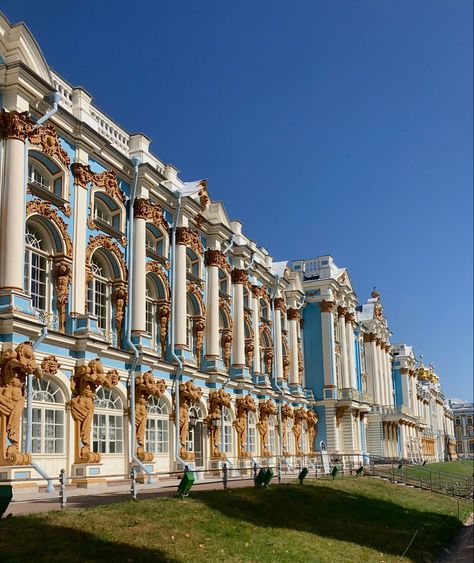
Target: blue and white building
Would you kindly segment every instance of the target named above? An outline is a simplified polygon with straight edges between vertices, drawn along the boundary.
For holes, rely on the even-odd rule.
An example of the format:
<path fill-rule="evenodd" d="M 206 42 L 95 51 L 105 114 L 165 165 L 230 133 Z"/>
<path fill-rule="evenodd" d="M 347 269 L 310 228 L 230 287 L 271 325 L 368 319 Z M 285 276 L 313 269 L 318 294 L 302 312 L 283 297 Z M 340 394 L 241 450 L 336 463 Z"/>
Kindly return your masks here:
<path fill-rule="evenodd" d="M 279 456 L 294 464 L 294 458 L 317 457 L 322 441 L 331 455 L 356 460 L 369 453 L 386 457 L 416 457 L 407 446 L 423 430 L 415 376 L 405 377 L 415 370 L 414 356 L 407 346 L 392 347 L 378 292 L 360 306 L 346 268 L 338 268 L 331 256 L 275 263 L 266 249 L 247 237 L 239 221 L 230 219 L 223 204 L 212 199 L 211 188 L 204 179 L 184 181 L 173 164 L 165 163 L 149 151 L 150 139 L 144 134 L 130 134 L 94 105 L 92 96 L 81 87 L 75 87 L 52 70 L 25 24 L 12 24 L 0 13 L 0 340 L 4 373 L 0 378 L 0 415 L 4 449 L 0 454 L 0 477 L 34 476 L 33 462 L 45 474 L 56 476 L 63 467 L 68 475 L 96 480 L 129 473 L 131 463 L 146 471 L 171 471 L 189 461 L 198 469 L 211 469 L 226 459 L 235 470 L 248 468 L 253 459 L 269 465 Z M 24 341 L 32 342 L 38 377 L 12 367 L 14 385 L 7 381 L 8 363 Z M 164 391 L 148 396 L 139 383 L 151 371 L 153 381 L 164 380 Z M 431 402 L 436 401 L 439 433 L 447 412 L 438 390 L 429 389 Z M 110 383 L 81 389 L 83 373 L 105 375 Z M 22 403 L 21 443 L 8 428 Z M 175 389 L 191 380 L 198 391 L 191 403 Z M 90 420 L 77 420 L 76 398 L 87 413 L 90 398 L 94 405 Z M 148 411 L 142 444 L 139 431 L 140 404 Z M 8 394 L 24 381 L 28 382 L 16 404 Z M 229 396 L 216 412 L 213 401 L 221 388 Z M 18 450 L 28 454 L 23 465 L 7 453 Z M 254 406 L 243 408 L 245 397 L 253 398 Z M 435 459 L 447 455 L 441 446 L 436 450 Z M 90 441 L 83 439 L 90 423 Z"/>

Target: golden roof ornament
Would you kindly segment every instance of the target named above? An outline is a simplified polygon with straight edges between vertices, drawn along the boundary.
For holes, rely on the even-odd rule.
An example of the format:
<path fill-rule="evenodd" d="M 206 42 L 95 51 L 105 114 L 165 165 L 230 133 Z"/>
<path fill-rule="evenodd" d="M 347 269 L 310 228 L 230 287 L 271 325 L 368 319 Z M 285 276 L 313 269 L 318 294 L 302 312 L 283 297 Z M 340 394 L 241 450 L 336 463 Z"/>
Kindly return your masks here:
<path fill-rule="evenodd" d="M 371 297 L 375 299 L 378 298 L 380 298 L 380 293 L 376 290 L 376 286 L 375 285 L 371 293 Z"/>

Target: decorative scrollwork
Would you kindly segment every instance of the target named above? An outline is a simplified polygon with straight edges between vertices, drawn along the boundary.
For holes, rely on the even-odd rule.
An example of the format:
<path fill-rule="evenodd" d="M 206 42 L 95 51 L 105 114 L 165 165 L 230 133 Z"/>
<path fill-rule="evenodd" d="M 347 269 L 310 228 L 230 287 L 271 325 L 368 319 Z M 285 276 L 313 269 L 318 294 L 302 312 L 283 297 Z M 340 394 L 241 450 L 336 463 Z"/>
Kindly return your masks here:
<path fill-rule="evenodd" d="M 34 214 L 37 214 L 49 219 L 60 232 L 65 245 L 65 254 L 72 260 L 73 248 L 71 239 L 67 231 L 67 226 L 63 219 L 58 215 L 57 211 L 52 208 L 50 203 L 49 203 L 36 198 L 35 199 L 27 202 L 26 207 L 26 216 L 27 218 Z"/>
<path fill-rule="evenodd" d="M 57 159 L 63 165 L 68 168 L 70 164 L 70 159 L 66 151 L 61 147 L 58 135 L 56 129 L 53 125 L 50 124 L 46 125 L 42 125 L 31 131 L 28 136 L 31 144 L 40 146 L 42 151 L 49 156 Z"/>

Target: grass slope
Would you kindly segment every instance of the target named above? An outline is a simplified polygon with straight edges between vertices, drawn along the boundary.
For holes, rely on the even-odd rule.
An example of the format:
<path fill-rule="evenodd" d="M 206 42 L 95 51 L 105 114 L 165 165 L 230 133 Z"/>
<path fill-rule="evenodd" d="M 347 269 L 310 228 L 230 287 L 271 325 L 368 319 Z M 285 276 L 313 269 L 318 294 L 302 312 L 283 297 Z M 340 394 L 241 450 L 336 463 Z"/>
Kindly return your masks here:
<path fill-rule="evenodd" d="M 105 561 L 113 562 L 182 561 L 202 562 L 219 561 L 263 561 L 386 562 L 397 561 L 417 529 L 421 528 L 405 560 L 428 562 L 451 542 L 460 525 L 457 515 L 457 504 L 452 498 L 414 490 L 367 478 L 347 478 L 334 481 L 322 479 L 301 485 L 272 486 L 264 491 L 252 488 L 199 492 L 184 500 L 166 497 L 86 509 L 10 518 L 0 522 L 0 562 L 66 562 Z"/>

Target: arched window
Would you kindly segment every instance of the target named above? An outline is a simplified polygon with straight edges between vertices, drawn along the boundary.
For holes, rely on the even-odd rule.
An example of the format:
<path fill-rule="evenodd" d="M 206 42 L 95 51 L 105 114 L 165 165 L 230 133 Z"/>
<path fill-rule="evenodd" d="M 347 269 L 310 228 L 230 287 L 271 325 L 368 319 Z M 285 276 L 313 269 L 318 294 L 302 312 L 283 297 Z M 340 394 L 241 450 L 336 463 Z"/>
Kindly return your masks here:
<path fill-rule="evenodd" d="M 196 467 L 202 467 L 204 464 L 204 457 L 203 422 L 204 415 L 201 405 L 196 405 L 191 408 L 189 412 L 196 418 L 196 425 L 193 427 L 189 426 L 187 450 L 194 452 L 194 455 Z"/>
<path fill-rule="evenodd" d="M 219 269 L 219 292 L 222 297 L 225 297 L 229 295 L 229 280 L 227 274 L 223 271 Z"/>
<path fill-rule="evenodd" d="M 248 418 L 248 451 L 255 454 L 257 453 L 257 419 L 255 413 L 249 411 Z"/>
<path fill-rule="evenodd" d="M 243 289 L 243 301 L 244 309 L 249 309 L 249 293 L 247 287 L 244 286 Z"/>
<path fill-rule="evenodd" d="M 94 196 L 94 203 L 93 214 L 95 223 L 100 227 L 106 226 L 111 227 L 116 231 L 122 231 L 121 218 L 121 210 L 115 202 L 107 196 L 97 191 Z"/>
<path fill-rule="evenodd" d="M 188 276 L 192 278 L 200 278 L 200 261 L 198 257 L 191 249 L 187 248 L 186 253 L 186 271 Z"/>
<path fill-rule="evenodd" d="M 276 423 L 277 423 L 275 415 L 270 415 L 268 421 L 269 425 L 268 436 L 268 448 L 270 452 L 275 455 L 279 454 L 277 451 L 276 428 Z"/>
<path fill-rule="evenodd" d="M 123 404 L 121 399 L 116 390 L 100 387 L 97 392 L 94 400 L 95 410 L 93 421 L 93 447 L 95 452 L 106 454 L 121 454 L 123 451 Z"/>
<path fill-rule="evenodd" d="M 222 419 L 223 453 L 232 455 L 233 451 L 233 434 L 232 417 L 231 413 L 229 409 L 223 406 L 222 413 Z"/>
<path fill-rule="evenodd" d="M 111 267 L 107 259 L 99 252 L 95 252 L 91 260 L 92 278 L 88 286 L 88 311 L 97 317 L 98 321 L 98 325 L 103 331 L 111 331 L 111 289 L 110 280 L 112 277 Z"/>
<path fill-rule="evenodd" d="M 152 340 L 153 344 L 157 344 L 157 330 L 158 308 L 158 298 L 155 284 L 153 282 L 149 274 L 146 279 L 146 331 Z"/>
<path fill-rule="evenodd" d="M 28 182 L 48 191 L 53 191 L 53 179 L 51 174 L 44 165 L 40 163 L 35 159 L 28 159 Z"/>
<path fill-rule="evenodd" d="M 155 227 L 149 225 L 146 229 L 146 237 L 145 242 L 147 253 L 152 259 L 157 257 L 161 258 L 165 257 L 165 237 L 163 233 Z"/>
<path fill-rule="evenodd" d="M 193 355 L 195 353 L 194 346 L 193 323 L 194 309 L 193 304 L 190 297 L 188 295 L 187 300 L 187 304 L 186 327 L 186 345 L 188 349 L 192 351 Z"/>
<path fill-rule="evenodd" d="M 58 385 L 50 379 L 46 377 L 40 380 L 36 378 L 32 379 L 33 402 L 32 409 L 32 453 L 37 454 L 61 454 L 65 452 L 64 439 L 65 430 L 64 425 L 65 402 L 64 396 Z M 26 410 L 23 415 L 23 438 L 24 444 L 26 437 Z"/>
<path fill-rule="evenodd" d="M 165 400 L 161 397 L 158 399 L 154 397 L 150 397 L 148 403 L 148 417 L 146 431 L 146 447 L 147 451 L 157 454 L 166 454 L 169 450 L 169 409 Z"/>
<path fill-rule="evenodd" d="M 50 311 L 52 298 L 51 268 L 51 264 L 48 259 L 52 249 L 51 238 L 48 234 L 46 228 L 35 222 L 29 221 L 26 228 L 25 245 L 24 286 L 26 291 L 31 295 L 33 307 L 43 311 Z"/>

